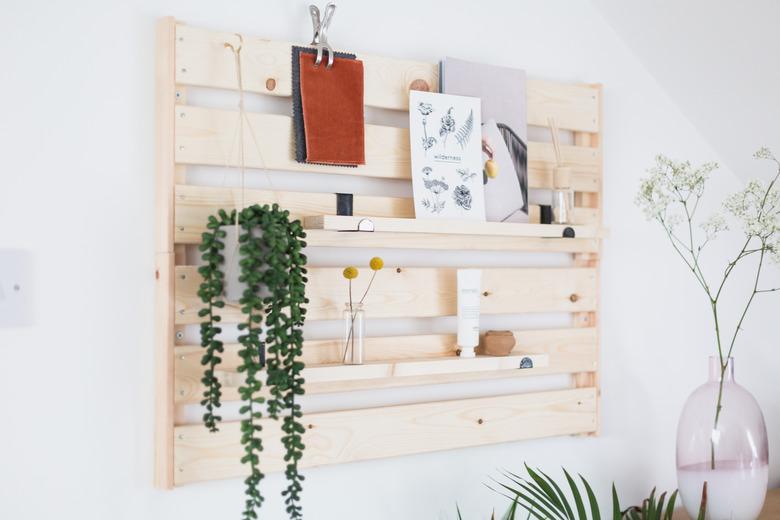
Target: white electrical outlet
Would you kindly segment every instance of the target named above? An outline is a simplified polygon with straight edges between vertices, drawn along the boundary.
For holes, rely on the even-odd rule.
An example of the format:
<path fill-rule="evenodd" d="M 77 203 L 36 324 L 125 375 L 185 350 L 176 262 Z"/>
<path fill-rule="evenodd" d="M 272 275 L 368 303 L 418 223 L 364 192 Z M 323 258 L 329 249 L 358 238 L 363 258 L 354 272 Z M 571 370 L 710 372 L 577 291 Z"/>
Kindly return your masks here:
<path fill-rule="evenodd" d="M 27 326 L 33 324 L 32 287 L 32 275 L 33 265 L 32 256 L 29 252 L 17 250 L 6 250 L 0 249 L 0 328 Z"/>

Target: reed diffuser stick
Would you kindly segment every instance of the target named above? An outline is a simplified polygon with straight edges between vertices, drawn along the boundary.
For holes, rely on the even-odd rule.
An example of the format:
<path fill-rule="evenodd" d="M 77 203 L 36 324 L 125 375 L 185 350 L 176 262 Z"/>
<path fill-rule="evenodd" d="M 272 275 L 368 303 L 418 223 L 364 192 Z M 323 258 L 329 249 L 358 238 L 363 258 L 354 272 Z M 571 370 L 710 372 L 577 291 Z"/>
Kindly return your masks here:
<path fill-rule="evenodd" d="M 559 131 L 554 118 L 552 117 L 548 117 L 548 124 L 551 132 L 552 140 L 555 152 L 556 158 L 556 166 L 562 166 L 563 164 L 561 154 L 559 138 Z"/>

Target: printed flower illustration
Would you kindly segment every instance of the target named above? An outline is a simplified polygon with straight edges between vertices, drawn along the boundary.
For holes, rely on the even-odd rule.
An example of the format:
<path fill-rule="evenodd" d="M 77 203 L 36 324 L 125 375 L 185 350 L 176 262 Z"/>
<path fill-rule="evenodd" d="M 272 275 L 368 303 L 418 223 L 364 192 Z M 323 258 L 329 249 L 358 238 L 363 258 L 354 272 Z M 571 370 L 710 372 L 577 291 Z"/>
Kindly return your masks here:
<path fill-rule="evenodd" d="M 422 145 L 427 155 L 428 150 L 433 147 L 436 142 L 436 138 L 432 136 L 427 136 L 427 118 L 423 118 L 422 122 L 424 135 L 422 139 Z"/>
<path fill-rule="evenodd" d="M 453 192 L 453 198 L 456 205 L 461 207 L 466 210 L 471 210 L 472 200 L 472 196 L 471 192 L 467 186 L 463 185 L 458 185 Z"/>
<path fill-rule="evenodd" d="M 472 172 L 467 168 L 460 168 L 456 170 L 460 176 L 462 181 L 467 182 L 465 181 L 470 181 L 476 177 L 476 172 Z"/>
<path fill-rule="evenodd" d="M 425 189 L 431 192 L 433 196 L 432 200 L 426 197 L 422 202 L 422 206 L 433 213 L 439 213 L 443 211 L 447 200 L 441 200 L 440 195 L 450 189 L 443 176 L 442 178 L 436 179 L 431 177 L 432 168 L 427 166 L 422 169 L 424 176 L 423 181 Z"/>
<path fill-rule="evenodd" d="M 441 125 L 439 133 L 441 138 L 443 138 L 443 143 L 446 148 L 446 144 L 447 136 L 455 131 L 455 125 L 456 125 L 454 117 L 452 116 L 453 108 L 454 107 L 450 107 L 445 115 L 440 119 Z"/>
<path fill-rule="evenodd" d="M 424 179 L 424 184 L 426 189 L 437 195 L 449 189 L 448 185 L 443 178 L 441 180 L 433 179 Z"/>
<path fill-rule="evenodd" d="M 432 113 L 433 112 L 433 108 L 431 103 L 420 102 L 417 107 L 419 112 L 423 115 L 426 116 Z"/>

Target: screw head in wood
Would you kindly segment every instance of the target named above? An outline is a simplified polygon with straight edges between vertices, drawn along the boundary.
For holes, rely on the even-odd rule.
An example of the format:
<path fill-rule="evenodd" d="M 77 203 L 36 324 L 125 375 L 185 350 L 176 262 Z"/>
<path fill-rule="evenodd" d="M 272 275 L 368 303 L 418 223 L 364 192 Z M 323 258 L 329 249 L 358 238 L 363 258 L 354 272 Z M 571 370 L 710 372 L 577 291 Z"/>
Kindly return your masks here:
<path fill-rule="evenodd" d="M 267 90 L 271 91 L 275 90 L 276 86 L 276 80 L 273 78 L 268 78 L 266 81 L 265 85 Z"/>
<path fill-rule="evenodd" d="M 402 271 L 402 270 L 399 266 L 397 269 L 396 267 L 396 272 L 399 273 L 403 272 Z"/>
<path fill-rule="evenodd" d="M 481 294 L 485 297 L 487 297 L 491 294 L 490 293 L 489 291 L 485 291 Z"/>
<path fill-rule="evenodd" d="M 576 294 L 571 294 L 569 298 L 572 303 L 576 303 L 579 299 L 579 296 Z"/>
<path fill-rule="evenodd" d="M 481 424 L 480 425 L 484 423 L 484 420 L 481 418 L 479 418 L 477 422 L 479 423 L 477 424 Z"/>
<path fill-rule="evenodd" d="M 178 340 L 182 340 L 184 337 L 183 331 L 177 331 L 175 334 L 176 339 Z"/>
<path fill-rule="evenodd" d="M 409 89 L 412 90 L 422 91 L 429 92 L 430 90 L 430 86 L 427 81 L 420 79 L 416 79 L 411 82 Z"/>

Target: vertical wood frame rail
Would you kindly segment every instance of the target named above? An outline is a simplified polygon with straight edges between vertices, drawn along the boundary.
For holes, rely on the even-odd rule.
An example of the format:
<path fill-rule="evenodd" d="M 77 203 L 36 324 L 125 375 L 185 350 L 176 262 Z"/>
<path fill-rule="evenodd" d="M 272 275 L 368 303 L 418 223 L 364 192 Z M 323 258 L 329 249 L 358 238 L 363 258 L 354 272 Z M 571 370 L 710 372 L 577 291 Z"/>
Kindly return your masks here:
<path fill-rule="evenodd" d="M 564 162 L 573 169 L 576 224 L 584 226 L 576 239 L 549 238 L 550 227 L 535 225 L 502 236 L 492 228 L 458 236 L 429 226 L 424 232 L 405 232 L 414 214 L 411 199 L 354 195 L 354 215 L 386 218 L 387 231 L 371 233 L 340 233 L 328 224 L 335 211 L 335 194 L 254 190 L 246 191 L 247 203 L 278 203 L 313 226 L 307 230 L 309 246 L 470 250 L 475 242 L 485 251 L 535 251 L 573 254 L 572 268 L 522 268 L 485 270 L 484 312 L 567 312 L 573 317 L 570 328 L 514 331 L 518 345 L 509 358 L 479 358 L 471 362 L 453 359 L 455 337 L 451 334 L 368 338 L 367 364 L 357 367 L 341 367 L 338 338 L 304 342 L 308 394 L 570 373 L 574 386 L 560 390 L 339 411 L 304 415 L 306 451 L 300 465 L 308 467 L 557 435 L 594 435 L 599 428 L 599 283 L 602 211 L 601 86 L 528 80 L 529 125 L 545 126 L 549 115 L 555 117 L 561 129 L 573 132 L 575 144 L 563 147 Z M 188 185 L 184 171 L 187 165 L 225 166 L 224 150 L 236 112 L 186 104 L 187 86 L 235 90 L 235 62 L 222 46 L 236 35 L 188 27 L 169 17 L 158 21 L 156 72 L 156 151 L 155 486 L 164 489 L 196 481 L 243 476 L 237 422 L 225 422 L 219 434 L 210 434 L 200 425 L 176 425 L 177 407 L 199 402 L 200 347 L 177 340 L 177 333 L 196 322 L 198 270 L 186 264 L 185 247 L 198 245 L 207 215 L 234 204 L 237 188 Z M 254 143 L 246 142 L 246 167 L 410 180 L 408 130 L 367 124 L 365 166 L 350 169 L 296 163 L 292 157 L 290 117 L 252 112 L 249 117 L 259 137 L 262 157 L 255 152 Z M 454 278 L 452 269 L 392 266 L 393 282 L 372 291 L 387 318 L 453 315 Z M 437 65 L 375 56 L 357 55 L 365 64 L 366 105 L 405 111 L 411 83 L 438 90 Z M 244 88 L 262 95 L 291 96 L 289 44 L 244 36 Z M 333 269 L 312 267 L 306 294 L 312 299 L 309 319 L 332 319 L 339 316 Z M 530 188 L 550 188 L 555 161 L 551 143 L 528 142 Z M 261 468 L 266 472 L 284 469 L 283 454 L 276 425 L 266 422 L 267 439 Z M 236 346 L 228 344 L 220 372 L 226 401 L 237 398 Z M 518 370 L 514 363 L 526 357 L 534 360 L 534 369 Z M 513 291 L 526 286 L 542 297 L 533 300 Z M 229 324 L 237 314 L 227 305 L 224 320 Z M 226 158 L 229 165 L 239 164 L 236 155 Z M 403 299 L 415 292 L 413 304 Z"/>

